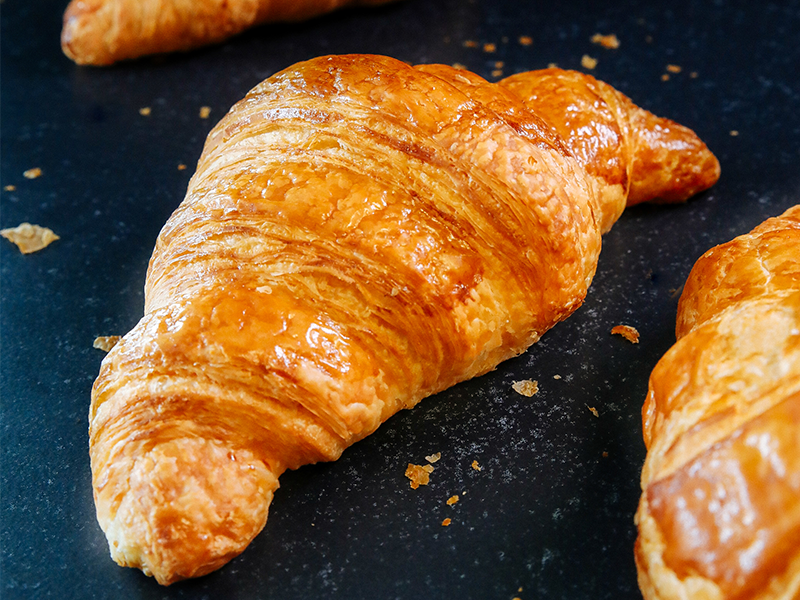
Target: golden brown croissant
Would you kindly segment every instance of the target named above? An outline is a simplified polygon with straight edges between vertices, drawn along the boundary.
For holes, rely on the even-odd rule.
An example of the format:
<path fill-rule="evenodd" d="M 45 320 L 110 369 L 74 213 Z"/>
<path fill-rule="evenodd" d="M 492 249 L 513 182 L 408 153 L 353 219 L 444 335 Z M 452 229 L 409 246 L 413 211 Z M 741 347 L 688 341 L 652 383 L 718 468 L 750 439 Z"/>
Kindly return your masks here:
<path fill-rule="evenodd" d="M 467 72 L 436 64 L 416 67 L 385 57 L 355 55 L 319 58 L 293 66 L 256 86 L 211 132 L 185 199 L 161 231 L 148 271 L 144 319 L 108 354 L 94 387 L 90 417 L 91 456 L 97 513 L 115 560 L 154 575 L 163 584 L 209 572 L 240 553 L 265 524 L 268 507 L 283 470 L 338 457 L 347 446 L 372 432 L 392 414 L 460 381 L 482 374 L 522 351 L 581 304 L 596 267 L 602 231 L 621 213 L 630 186 L 675 200 L 711 185 L 720 174 L 717 160 L 690 130 L 637 108 L 620 93 L 586 75 L 552 70 L 515 76 L 497 86 Z M 571 135 L 559 109 L 577 104 L 595 115 L 573 116 L 581 131 L 587 123 L 606 132 L 590 153 L 582 134 Z M 550 98 L 515 95 L 534 89 L 537 80 Z M 544 120 L 525 105 L 551 107 Z M 653 124 L 649 132 L 634 131 L 634 125 Z"/>
<path fill-rule="evenodd" d="M 153 54 L 187 50 L 222 41 L 253 26 L 270 22 L 298 21 L 326 13 L 342 7 L 384 4 L 395 0 L 71 0 L 64 14 L 61 42 L 64 53 L 78 64 L 108 65 L 118 61 Z"/>
<path fill-rule="evenodd" d="M 648 395 L 643 410 L 644 435 L 648 453 L 642 475 L 643 492 L 637 514 L 639 533 L 635 551 L 640 586 L 646 600 L 662 599 L 745 600 L 792 600 L 800 598 L 800 204 L 777 218 L 769 219 L 749 233 L 708 251 L 693 267 L 679 304 L 677 324 L 678 342 L 665 354 L 652 373 Z"/>

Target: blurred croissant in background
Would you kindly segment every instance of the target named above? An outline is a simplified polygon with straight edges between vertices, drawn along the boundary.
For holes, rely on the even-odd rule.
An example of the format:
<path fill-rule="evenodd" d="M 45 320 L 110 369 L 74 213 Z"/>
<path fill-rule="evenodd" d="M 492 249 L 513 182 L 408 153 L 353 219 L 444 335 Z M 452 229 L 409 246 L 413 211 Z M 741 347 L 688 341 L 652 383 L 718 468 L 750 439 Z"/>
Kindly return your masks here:
<path fill-rule="evenodd" d="M 61 40 L 63 52 L 78 64 L 93 65 L 108 65 L 118 61 L 153 54 L 187 50 L 222 41 L 253 26 L 270 22 L 300 21 L 344 7 L 386 4 L 395 0 L 72 0 L 65 11 Z"/>
<path fill-rule="evenodd" d="M 442 65 L 411 66 L 385 56 L 326 56 L 292 66 L 259 84 L 212 129 L 184 200 L 160 233 L 147 275 L 145 317 L 107 355 L 93 390 L 89 427 L 96 512 L 117 563 L 143 569 L 164 584 L 210 572 L 240 553 L 264 526 L 280 473 L 312 462 L 336 460 L 347 446 L 368 435 L 394 413 L 454 384 L 486 372 L 523 351 L 581 305 L 596 269 L 602 236 L 628 204 L 657 198 L 679 202 L 716 182 L 719 162 L 691 130 L 639 108 L 621 93 L 587 75 L 553 69 L 516 75 L 494 85 L 469 72 Z"/>
<path fill-rule="evenodd" d="M 697 261 L 688 279 L 678 307 L 677 342 L 655 366 L 643 410 L 644 436 L 648 452 L 642 475 L 643 491 L 637 515 L 639 534 L 635 552 L 641 590 L 647 600 L 795 600 L 800 597 L 800 205 L 768 220 L 749 233 L 712 249 Z"/>

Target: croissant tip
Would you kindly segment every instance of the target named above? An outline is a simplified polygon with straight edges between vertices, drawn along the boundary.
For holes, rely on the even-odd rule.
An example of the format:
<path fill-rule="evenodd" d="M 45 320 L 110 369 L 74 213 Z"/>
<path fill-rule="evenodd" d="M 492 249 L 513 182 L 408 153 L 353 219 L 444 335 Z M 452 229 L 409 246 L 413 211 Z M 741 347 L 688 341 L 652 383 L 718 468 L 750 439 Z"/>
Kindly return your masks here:
<path fill-rule="evenodd" d="M 274 490 L 278 487 L 277 478 L 266 464 L 248 450 L 231 451 L 219 441 L 185 437 L 161 442 L 146 451 L 139 450 L 122 460 L 118 457 L 104 479 L 95 482 L 98 519 L 107 536 L 112 557 L 119 565 L 138 568 L 164 586 L 185 579 L 199 577 L 219 568 L 241 553 L 264 526 Z"/>

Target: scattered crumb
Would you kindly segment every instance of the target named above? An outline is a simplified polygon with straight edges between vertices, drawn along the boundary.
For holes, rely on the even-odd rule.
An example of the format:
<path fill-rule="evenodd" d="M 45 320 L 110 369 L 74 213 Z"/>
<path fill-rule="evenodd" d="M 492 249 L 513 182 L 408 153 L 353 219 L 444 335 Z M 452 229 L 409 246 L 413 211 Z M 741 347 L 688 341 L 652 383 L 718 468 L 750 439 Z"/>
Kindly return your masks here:
<path fill-rule="evenodd" d="M 10 191 L 8 192 L 14 191 L 16 190 L 16 186 L 12 185 L 6 185 L 4 188 L 5 191 Z"/>
<path fill-rule="evenodd" d="M 631 326 L 625 325 L 619 325 L 612 328 L 611 333 L 613 334 L 620 335 L 629 341 L 634 344 L 639 343 L 639 333 L 637 329 Z"/>
<path fill-rule="evenodd" d="M 451 496 L 446 502 L 448 506 L 452 506 L 458 502 L 459 501 L 459 497 L 456 493 L 456 495 Z"/>
<path fill-rule="evenodd" d="M 17 245 L 20 251 L 24 254 L 32 253 L 43 249 L 56 240 L 61 239 L 51 229 L 28 223 L 23 223 L 14 228 L 0 230 L 0 235 Z"/>
<path fill-rule="evenodd" d="M 210 116 L 211 108 L 208 106 L 202 106 L 199 111 L 199 117 L 202 119 L 206 119 Z"/>
<path fill-rule="evenodd" d="M 35 179 L 41 176 L 42 172 L 41 168 L 37 167 L 33 168 L 24 171 L 23 176 L 28 179 Z"/>
<path fill-rule="evenodd" d="M 670 75 L 666 73 L 665 73 L 661 75 L 661 80 L 663 81 L 667 81 L 670 79 Z"/>
<path fill-rule="evenodd" d="M 496 69 L 492 71 L 491 74 L 494 77 L 501 77 L 503 74 L 503 70 L 501 69 Z"/>
<path fill-rule="evenodd" d="M 518 393 L 522 395 L 527 397 L 531 397 L 538 392 L 538 382 L 534 380 L 522 380 L 520 381 L 514 381 L 512 384 L 512 389 Z"/>
<path fill-rule="evenodd" d="M 504 66 L 504 61 L 496 61 L 494 65 L 496 69 L 502 69 Z"/>
<path fill-rule="evenodd" d="M 430 463 L 434 463 L 440 460 L 441 458 L 441 452 L 437 452 L 437 453 L 425 457 L 428 462 Z"/>
<path fill-rule="evenodd" d="M 494 53 L 496 50 L 496 44 L 492 43 L 485 43 L 483 47 L 483 51 L 487 53 Z"/>
<path fill-rule="evenodd" d="M 149 107 L 143 107 L 139 109 L 139 114 L 143 116 L 149 116 L 151 113 L 151 108 Z"/>
<path fill-rule="evenodd" d="M 669 290 L 670 294 L 670 297 L 674 299 L 680 296 L 683 290 L 683 285 L 680 286 L 680 287 L 676 289 L 674 288 Z"/>
<path fill-rule="evenodd" d="M 581 64 L 585 69 L 593 70 L 597 66 L 598 60 L 588 55 L 583 55 L 581 59 Z"/>
<path fill-rule="evenodd" d="M 553 62 L 549 62 L 551 63 L 548 63 L 548 68 L 558 68 L 558 67 L 557 63 Z"/>
<path fill-rule="evenodd" d="M 478 47 L 478 43 L 476 41 L 472 40 L 468 40 L 464 41 L 463 46 L 469 48 L 474 48 Z"/>
<path fill-rule="evenodd" d="M 599 411 L 595 408 L 587 405 L 587 407 L 592 414 L 596 417 L 599 418 Z"/>
<path fill-rule="evenodd" d="M 482 468 L 477 461 L 478 460 L 473 460 L 473 462 L 471 464 L 472 469 L 478 471 L 482 471 Z"/>
<path fill-rule="evenodd" d="M 651 35 L 647 35 L 645 38 L 646 43 L 648 43 L 648 44 L 653 42 L 653 38 Z"/>
<path fill-rule="evenodd" d="M 428 485 L 430 473 L 435 469 L 432 465 L 426 465 L 422 466 L 409 463 L 405 475 L 411 482 L 410 485 L 412 489 L 416 489 L 421 485 Z"/>
<path fill-rule="evenodd" d="M 460 63 L 453 63 L 452 66 L 453 68 L 461 70 L 465 70 L 466 68 L 466 66 Z"/>
<path fill-rule="evenodd" d="M 695 71 L 693 71 L 689 73 L 690 78 L 694 78 L 693 79 L 698 77 L 698 73 Z"/>
<path fill-rule="evenodd" d="M 533 39 L 529 36 L 520 36 L 518 39 L 519 43 L 524 46 L 529 46 L 533 43 Z"/>
<path fill-rule="evenodd" d="M 739 134 L 738 130 L 731 130 L 730 133 L 731 136 L 734 137 L 738 136 Z"/>
<path fill-rule="evenodd" d="M 610 455 L 609 454 L 607 451 L 603 451 L 602 453 L 602 457 L 605 458 L 606 458 Z"/>
<path fill-rule="evenodd" d="M 553 379 L 560 380 L 562 378 L 561 375 L 557 374 L 553 376 Z"/>
<path fill-rule="evenodd" d="M 666 66 L 666 70 L 671 73 L 675 73 L 675 74 L 679 73 L 683 70 L 680 66 L 672 64 L 667 64 Z"/>
<path fill-rule="evenodd" d="M 619 40 L 615 34 L 603 35 L 599 33 L 595 33 L 591 38 L 591 42 L 601 46 L 605 48 L 612 49 L 619 48 L 620 44 Z"/>
<path fill-rule="evenodd" d="M 180 163 L 177 168 L 180 171 L 182 171 L 186 169 L 187 167 L 185 164 L 181 163 Z"/>
<path fill-rule="evenodd" d="M 100 336 L 95 339 L 93 343 L 93 348 L 99 349 L 108 352 L 114 347 L 121 338 L 121 336 L 117 335 L 113 335 L 111 336 Z"/>
<path fill-rule="evenodd" d="M 451 520 L 450 518 L 445 518 L 442 522 L 442 526 L 446 527 L 450 525 L 452 521 Z"/>

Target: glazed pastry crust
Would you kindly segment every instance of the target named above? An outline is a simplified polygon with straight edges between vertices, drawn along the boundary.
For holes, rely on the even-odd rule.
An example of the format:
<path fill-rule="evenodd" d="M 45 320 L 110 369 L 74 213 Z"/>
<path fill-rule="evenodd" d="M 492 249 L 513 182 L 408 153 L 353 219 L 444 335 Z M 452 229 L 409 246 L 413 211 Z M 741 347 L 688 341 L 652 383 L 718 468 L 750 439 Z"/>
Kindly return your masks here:
<path fill-rule="evenodd" d="M 648 453 L 642 475 L 643 492 L 637 514 L 639 533 L 635 551 L 641 589 L 646 599 L 790 600 L 800 594 L 800 355 L 800 205 L 728 243 L 714 248 L 698 260 L 688 279 L 679 304 L 677 323 L 678 341 L 654 368 L 643 413 L 644 435 Z"/>
<path fill-rule="evenodd" d="M 101 66 L 146 55 L 187 50 L 222 41 L 253 26 L 269 22 L 300 21 L 344 7 L 386 4 L 394 0 L 115 0 L 72 0 L 65 11 L 61 39 L 62 49 L 67 56 L 79 64 Z"/>
<path fill-rule="evenodd" d="M 441 64 L 415 67 L 383 56 L 327 56 L 295 65 L 258 85 L 211 131 L 185 199 L 161 231 L 148 271 L 144 319 L 107 355 L 93 390 L 90 424 L 91 459 L 98 518 L 108 537 L 113 558 L 122 564 L 141 568 L 164 584 L 209 572 L 242 550 L 265 523 L 269 502 L 283 470 L 338 457 L 347 446 L 371 433 L 392 414 L 456 383 L 481 374 L 522 351 L 582 303 L 598 262 L 601 226 L 622 209 L 596 198 L 604 175 L 590 175 L 564 139 L 508 89 Z M 719 174 L 717 162 L 705 179 L 710 186 Z M 624 165 L 632 158 L 622 152 L 617 158 Z"/>

